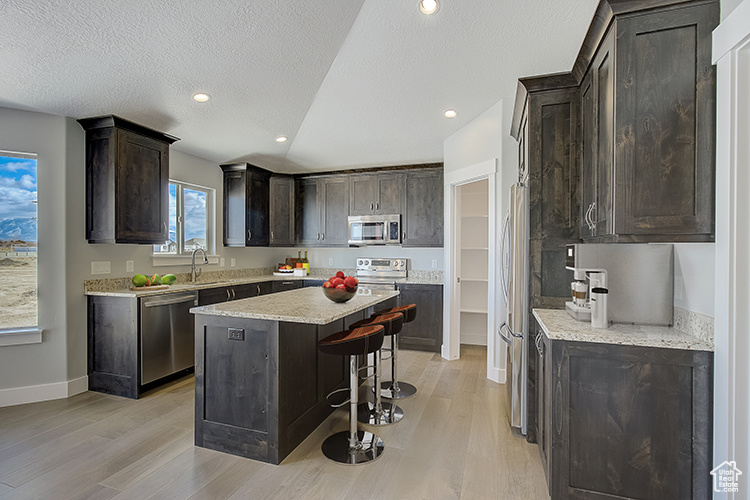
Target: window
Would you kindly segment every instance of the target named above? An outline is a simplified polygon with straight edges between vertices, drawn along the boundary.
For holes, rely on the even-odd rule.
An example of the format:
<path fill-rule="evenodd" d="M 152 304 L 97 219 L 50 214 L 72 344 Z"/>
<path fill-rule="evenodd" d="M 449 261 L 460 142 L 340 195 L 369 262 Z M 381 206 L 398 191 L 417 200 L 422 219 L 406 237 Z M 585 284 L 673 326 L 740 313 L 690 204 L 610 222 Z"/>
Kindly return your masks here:
<path fill-rule="evenodd" d="M 213 209 L 214 189 L 172 180 L 169 185 L 169 240 L 163 244 L 154 246 L 154 255 L 178 255 L 191 253 L 198 248 L 202 248 L 208 253 L 213 253 L 214 248 L 213 235 Z"/>
<path fill-rule="evenodd" d="M 0 332 L 34 328 L 38 325 L 37 288 L 37 162 L 36 155 L 0 152 Z"/>

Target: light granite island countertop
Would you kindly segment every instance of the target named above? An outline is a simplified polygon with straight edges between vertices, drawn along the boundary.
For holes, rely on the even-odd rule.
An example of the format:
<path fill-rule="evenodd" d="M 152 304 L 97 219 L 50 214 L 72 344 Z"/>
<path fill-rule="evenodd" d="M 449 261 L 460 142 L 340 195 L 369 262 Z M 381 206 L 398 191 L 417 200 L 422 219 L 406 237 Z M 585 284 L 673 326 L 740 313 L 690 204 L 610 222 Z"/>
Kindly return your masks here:
<path fill-rule="evenodd" d="M 233 301 L 191 308 L 190 312 L 199 315 L 204 315 L 310 324 L 325 325 L 353 314 L 357 312 L 399 295 L 399 291 L 378 290 L 368 295 L 356 295 L 346 303 L 336 303 L 325 297 L 321 287 L 309 287 Z"/>
<path fill-rule="evenodd" d="M 607 329 L 593 328 L 590 322 L 577 321 L 564 310 L 542 309 L 533 309 L 533 314 L 547 337 L 551 340 L 557 340 L 622 345 L 703 351 L 714 351 L 714 346 L 712 338 L 701 338 L 673 327 L 644 325 L 620 324 L 613 324 Z"/>

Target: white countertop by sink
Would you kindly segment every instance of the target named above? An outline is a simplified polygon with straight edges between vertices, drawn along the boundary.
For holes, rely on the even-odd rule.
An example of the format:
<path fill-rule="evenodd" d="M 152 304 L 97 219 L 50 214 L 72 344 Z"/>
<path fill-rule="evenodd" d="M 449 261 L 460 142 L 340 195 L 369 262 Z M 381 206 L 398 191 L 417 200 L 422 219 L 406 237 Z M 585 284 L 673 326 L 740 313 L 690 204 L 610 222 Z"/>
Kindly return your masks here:
<path fill-rule="evenodd" d="M 308 287 L 239 300 L 192 308 L 189 312 L 200 315 L 205 315 L 266 320 L 324 325 L 399 295 L 398 291 L 383 290 L 375 291 L 370 295 L 356 295 L 346 303 L 335 303 L 326 298 L 320 287 Z"/>
<path fill-rule="evenodd" d="M 702 339 L 672 327 L 643 325 L 615 324 L 606 329 L 593 328 L 590 322 L 575 321 L 565 310 L 539 309 L 533 309 L 533 315 L 537 319 L 545 334 L 551 340 L 559 340 L 624 345 L 705 351 L 714 351 L 714 346 L 711 340 Z"/>

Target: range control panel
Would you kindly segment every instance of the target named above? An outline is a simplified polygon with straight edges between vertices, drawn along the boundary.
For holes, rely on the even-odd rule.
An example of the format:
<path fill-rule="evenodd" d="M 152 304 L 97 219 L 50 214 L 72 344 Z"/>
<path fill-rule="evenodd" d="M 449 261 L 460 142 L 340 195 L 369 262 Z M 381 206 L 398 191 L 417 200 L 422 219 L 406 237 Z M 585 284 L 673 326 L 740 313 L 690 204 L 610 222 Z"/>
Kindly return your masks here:
<path fill-rule="evenodd" d="M 356 269 L 359 271 L 374 271 L 389 272 L 394 271 L 401 272 L 401 271 L 405 272 L 407 267 L 407 259 L 364 258 L 357 258 L 356 265 Z"/>

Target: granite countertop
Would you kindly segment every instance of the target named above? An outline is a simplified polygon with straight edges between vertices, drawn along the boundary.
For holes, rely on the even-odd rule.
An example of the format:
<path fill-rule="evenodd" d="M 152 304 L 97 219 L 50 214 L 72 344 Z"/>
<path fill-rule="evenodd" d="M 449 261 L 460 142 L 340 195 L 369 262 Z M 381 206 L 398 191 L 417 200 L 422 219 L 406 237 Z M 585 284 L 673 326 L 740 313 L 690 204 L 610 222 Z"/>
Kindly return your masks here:
<path fill-rule="evenodd" d="M 624 345 L 704 351 L 714 351 L 714 345 L 712 339 L 703 339 L 672 327 L 642 325 L 614 324 L 606 329 L 593 328 L 590 323 L 574 320 L 565 310 L 533 309 L 533 314 L 539 322 L 546 336 L 551 340 L 559 340 Z"/>
<path fill-rule="evenodd" d="M 140 290 L 134 291 L 129 289 L 130 278 L 91 280 L 84 282 L 84 294 L 92 296 L 132 297 L 140 297 L 194 291 L 198 290 L 271 281 L 310 280 L 316 281 L 325 280 L 334 274 L 336 270 L 324 269 L 317 269 L 308 276 L 304 277 L 291 275 L 287 276 L 276 276 L 272 274 L 270 268 L 250 276 L 230 277 L 220 272 L 199 278 L 196 284 L 189 283 L 189 278 L 178 274 L 178 282 L 172 285 L 168 289 L 154 290 Z M 395 281 L 398 283 L 415 284 L 428 284 L 443 285 L 443 271 L 410 271 L 407 278 Z M 347 275 L 354 275 L 354 269 L 343 269 Z"/>
<path fill-rule="evenodd" d="M 374 292 L 370 295 L 356 295 L 346 303 L 335 303 L 326 298 L 321 290 L 316 287 L 309 287 L 228 302 L 191 308 L 190 312 L 194 314 L 278 321 L 324 325 L 399 295 L 399 291 L 380 291 Z"/>

